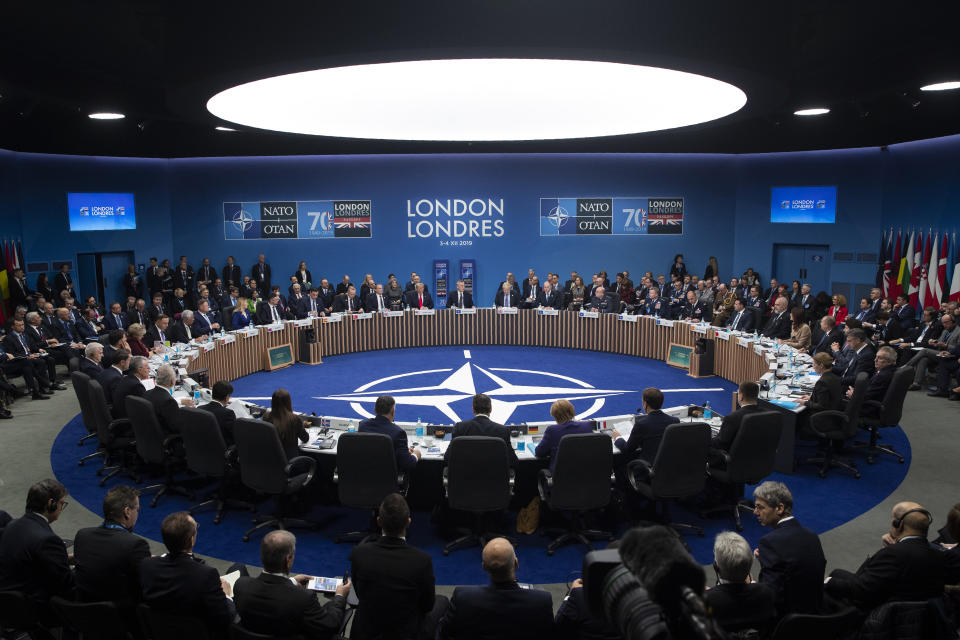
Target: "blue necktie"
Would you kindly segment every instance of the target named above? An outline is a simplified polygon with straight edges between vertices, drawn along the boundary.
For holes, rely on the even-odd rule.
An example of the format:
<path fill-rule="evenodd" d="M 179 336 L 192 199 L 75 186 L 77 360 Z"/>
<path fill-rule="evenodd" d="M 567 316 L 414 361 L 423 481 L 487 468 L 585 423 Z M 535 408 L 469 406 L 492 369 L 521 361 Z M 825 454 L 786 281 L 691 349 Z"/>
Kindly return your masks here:
<path fill-rule="evenodd" d="M 24 348 L 26 354 L 30 354 L 30 350 L 28 346 L 23 335 L 24 334 L 19 334 L 19 338 Z"/>

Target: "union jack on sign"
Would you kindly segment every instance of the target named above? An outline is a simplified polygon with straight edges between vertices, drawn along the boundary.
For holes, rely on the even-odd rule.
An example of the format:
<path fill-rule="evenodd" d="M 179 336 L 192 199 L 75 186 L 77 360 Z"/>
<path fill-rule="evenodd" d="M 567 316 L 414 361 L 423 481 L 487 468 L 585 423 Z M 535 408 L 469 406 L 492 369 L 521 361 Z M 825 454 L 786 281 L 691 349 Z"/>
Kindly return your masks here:
<path fill-rule="evenodd" d="M 335 223 L 335 227 L 339 229 L 353 228 L 360 229 L 365 229 L 370 227 L 370 217 L 364 218 L 352 218 L 346 221 L 341 221 L 338 219 Z"/>

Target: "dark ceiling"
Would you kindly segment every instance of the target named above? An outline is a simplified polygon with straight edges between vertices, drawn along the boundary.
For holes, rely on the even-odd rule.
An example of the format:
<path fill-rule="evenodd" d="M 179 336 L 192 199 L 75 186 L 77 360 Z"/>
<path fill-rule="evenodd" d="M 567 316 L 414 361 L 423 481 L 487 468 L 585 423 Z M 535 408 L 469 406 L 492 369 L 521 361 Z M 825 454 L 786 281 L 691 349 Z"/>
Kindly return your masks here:
<path fill-rule="evenodd" d="M 957 34 L 958 3 L 768 2 L 656 2 L 601 0 L 442 0 L 378 3 L 354 0 L 299 2 L 145 2 L 141 0 L 49 2 L 5 2 L 0 17 L 0 148 L 34 152 L 157 157 L 364 153 L 559 152 L 766 152 L 880 145 L 960 133 L 960 90 L 921 94 L 918 87 L 931 82 L 960 79 L 960 38 Z M 748 94 L 748 105 L 738 113 L 712 123 L 663 132 L 590 139 L 512 143 L 436 143 L 377 141 L 279 134 L 250 129 L 228 134 L 213 130 L 220 122 L 205 110 L 206 99 L 229 85 L 280 73 L 366 62 L 458 57 L 521 57 L 611 60 L 655 65 L 702 73 L 736 84 Z M 123 121 L 91 121 L 85 114 L 95 110 L 119 110 L 128 115 Z M 826 105 L 833 111 L 824 117 L 798 118 L 791 112 L 810 105 Z"/>

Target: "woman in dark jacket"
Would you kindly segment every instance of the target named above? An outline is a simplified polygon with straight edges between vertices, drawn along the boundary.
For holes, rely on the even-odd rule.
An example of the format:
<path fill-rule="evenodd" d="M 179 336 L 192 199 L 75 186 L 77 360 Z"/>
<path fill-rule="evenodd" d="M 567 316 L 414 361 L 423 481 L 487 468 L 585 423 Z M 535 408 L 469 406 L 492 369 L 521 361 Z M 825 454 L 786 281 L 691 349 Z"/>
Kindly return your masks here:
<path fill-rule="evenodd" d="M 273 424 L 277 430 L 287 458 L 291 459 L 299 455 L 299 443 L 307 441 L 309 437 L 304 421 L 293 413 L 290 393 L 284 389 L 278 389 L 272 394 L 271 409 L 263 416 L 264 420 Z"/>
<path fill-rule="evenodd" d="M 45 298 L 46 301 L 51 302 L 56 306 L 57 303 L 54 299 L 54 293 L 49 283 L 47 273 L 40 273 L 37 278 L 36 289 L 36 294 Z"/>
<path fill-rule="evenodd" d="M 671 277 L 675 275 L 681 282 L 687 274 L 687 271 L 684 262 L 683 254 L 676 254 L 672 265 L 670 268 L 670 273 Z"/>

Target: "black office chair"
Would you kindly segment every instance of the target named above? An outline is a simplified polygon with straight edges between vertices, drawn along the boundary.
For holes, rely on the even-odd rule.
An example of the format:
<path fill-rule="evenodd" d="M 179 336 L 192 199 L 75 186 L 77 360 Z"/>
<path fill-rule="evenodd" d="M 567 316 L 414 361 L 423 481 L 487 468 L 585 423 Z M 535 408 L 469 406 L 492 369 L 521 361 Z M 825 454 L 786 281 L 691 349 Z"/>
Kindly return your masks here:
<path fill-rule="evenodd" d="M 372 514 L 368 530 L 351 532 L 338 536 L 334 542 L 358 542 L 377 535 L 376 514 L 380 504 L 387 495 L 398 492 L 406 494 L 408 487 L 408 479 L 405 473 L 398 472 L 393 442 L 388 435 L 373 433 L 351 433 L 341 433 L 337 443 L 336 465 L 332 480 L 337 484 L 339 501 L 343 506 L 368 510 Z"/>
<path fill-rule="evenodd" d="M 2 637 L 17 638 L 25 632 L 32 640 L 53 640 L 53 635 L 45 628 L 41 624 L 38 613 L 36 603 L 19 591 L 1 591 L 0 596 L 0 633 L 5 633 Z"/>
<path fill-rule="evenodd" d="M 85 374 L 77 371 L 70 374 L 71 382 L 81 410 L 81 419 L 88 433 L 79 440 L 77 444 L 81 446 L 88 440 L 97 437 L 97 433 L 96 422 L 94 418 L 92 406 L 90 402 L 89 385 L 90 378 Z M 83 466 L 83 462 L 89 459 L 97 457 L 103 457 L 106 453 L 100 449 L 80 459 L 79 466 Z"/>
<path fill-rule="evenodd" d="M 301 527 L 313 527 L 312 523 L 283 516 L 287 500 L 309 485 L 315 475 L 316 461 L 308 456 L 297 456 L 288 460 L 275 427 L 271 423 L 253 419 L 238 419 L 235 423 L 234 432 L 243 485 L 255 491 L 276 498 L 276 512 L 271 516 L 259 516 L 254 520 L 255 525 L 244 534 L 243 541 L 247 542 L 254 531 L 269 527 L 284 529 L 294 526 Z"/>
<path fill-rule="evenodd" d="M 949 616 L 944 616 L 944 612 L 951 612 L 953 607 L 948 595 L 933 599 L 918 601 L 895 601 L 887 602 L 876 607 L 869 612 L 858 630 L 859 638 L 901 640 L 926 640 L 930 638 L 956 637 L 956 621 Z M 939 628 L 949 629 L 948 635 L 938 634 Z"/>
<path fill-rule="evenodd" d="M 156 491 L 150 506 L 155 508 L 161 498 L 169 492 L 193 498 L 192 493 L 175 483 L 174 477 L 178 467 L 182 466 L 182 458 L 177 455 L 178 447 L 181 440 L 180 435 L 167 435 L 161 427 L 152 403 L 144 398 L 131 395 L 125 398 L 125 405 L 128 417 L 133 426 L 137 453 L 142 460 L 148 464 L 157 466 L 162 468 L 164 476 L 163 482 L 140 489 L 141 494 Z"/>
<path fill-rule="evenodd" d="M 483 532 L 483 514 L 507 510 L 513 493 L 514 474 L 510 466 L 510 457 L 507 443 L 500 438 L 480 436 L 463 436 L 451 441 L 447 455 L 447 465 L 443 470 L 443 482 L 445 494 L 450 508 L 470 512 L 475 515 L 475 526 L 470 533 L 445 545 L 443 552 L 445 556 L 455 549 L 478 545 L 482 547 L 491 539 L 503 535 Z"/>
<path fill-rule="evenodd" d="M 586 529 L 583 520 L 585 512 L 605 508 L 609 503 L 614 479 L 612 471 L 613 454 L 610 437 L 602 434 L 587 433 L 566 435 L 561 439 L 556 455 L 555 471 L 541 470 L 538 479 L 538 488 L 541 499 L 551 510 L 571 513 L 567 530 L 547 546 L 546 553 L 551 556 L 560 547 L 570 543 L 580 542 L 593 550 L 590 539 L 613 539 L 610 532 Z"/>
<path fill-rule="evenodd" d="M 189 616 L 184 616 L 157 610 L 149 605 L 142 603 L 137 606 L 137 617 L 143 632 L 147 640 L 209 640 L 209 635 L 202 620 Z"/>
<path fill-rule="evenodd" d="M 864 402 L 861 411 L 871 408 L 877 410 L 876 415 L 863 415 L 860 419 L 860 427 L 870 432 L 870 438 L 868 443 L 858 442 L 854 445 L 866 449 L 868 464 L 873 464 L 876 457 L 881 454 L 887 454 L 896 458 L 900 464 L 904 463 L 904 457 L 895 451 L 892 447 L 878 444 L 880 438 L 879 429 L 898 426 L 902 415 L 904 402 L 908 389 L 914 378 L 915 370 L 912 366 L 899 367 L 895 372 L 882 402 L 869 400 Z"/>
<path fill-rule="evenodd" d="M 706 481 L 706 469 L 711 437 L 710 425 L 704 423 L 681 423 L 669 425 L 664 432 L 660 445 L 652 465 L 646 460 L 639 458 L 630 462 L 627 468 L 627 477 L 632 487 L 647 498 L 662 504 L 661 518 L 667 525 L 677 530 L 686 529 L 694 531 L 700 536 L 704 536 L 704 530 L 698 526 L 670 521 L 667 500 L 691 497 L 703 492 Z"/>
<path fill-rule="evenodd" d="M 113 420 L 106 402 L 102 387 L 95 379 L 87 382 L 93 418 L 97 427 L 98 440 L 100 448 L 104 450 L 104 466 L 97 470 L 97 475 L 108 474 L 101 478 L 99 485 L 104 486 L 107 481 L 121 473 L 132 478 L 139 484 L 140 478 L 129 466 L 135 456 L 135 441 L 131 434 L 131 423 L 128 418 Z"/>
<path fill-rule="evenodd" d="M 115 603 L 108 601 L 84 603 L 66 599 L 55 595 L 50 601 L 51 607 L 66 628 L 78 633 L 85 640 L 125 640 L 129 637 L 126 626 L 119 610 Z"/>
<path fill-rule="evenodd" d="M 852 396 L 848 399 L 844 411 L 829 410 L 813 413 L 810 417 L 810 429 L 820 438 L 828 440 L 826 448 L 823 455 L 803 460 L 800 464 L 820 464 L 818 474 L 821 478 L 825 478 L 831 467 L 843 468 L 853 472 L 855 478 L 859 479 L 861 475 L 855 463 L 851 460 L 838 458 L 835 453 L 835 449 L 854 436 L 858 431 L 860 411 L 869 381 L 869 377 L 864 371 L 857 375 L 854 383 Z"/>
<path fill-rule="evenodd" d="M 745 416 L 729 451 L 721 453 L 725 463 L 724 468 L 708 466 L 708 475 L 720 483 L 734 486 L 737 499 L 733 505 L 723 505 L 711 511 L 731 509 L 737 531 L 743 531 L 740 515 L 741 508 L 752 512 L 753 507 L 752 502 L 743 499 L 744 485 L 758 483 L 772 473 L 781 434 L 781 419 L 779 414 L 773 411 L 753 413 Z"/>
<path fill-rule="evenodd" d="M 68 372 L 71 373 L 79 371 L 80 360 L 79 357 L 74 356 L 69 358 L 67 365 L 68 365 Z"/>
<path fill-rule="evenodd" d="M 228 306 L 221 309 L 221 325 L 225 331 L 233 331 L 232 322 L 232 316 L 234 312 L 235 306 Z"/>
<path fill-rule="evenodd" d="M 209 499 L 191 507 L 188 511 L 192 514 L 197 510 L 215 504 L 216 512 L 213 523 L 220 524 L 226 506 L 234 506 L 254 510 L 254 505 L 227 497 L 230 480 L 236 475 L 236 447 L 227 447 L 218 422 L 213 413 L 200 409 L 185 407 L 180 410 L 181 437 L 185 451 L 187 468 L 192 472 L 219 481 L 218 488 Z"/>
<path fill-rule="evenodd" d="M 854 607 L 847 607 L 839 611 L 825 615 L 803 614 L 788 614 L 780 620 L 771 636 L 771 640 L 809 640 L 814 638 L 818 640 L 833 640 L 843 637 L 850 631 L 855 628 L 862 615 Z"/>

